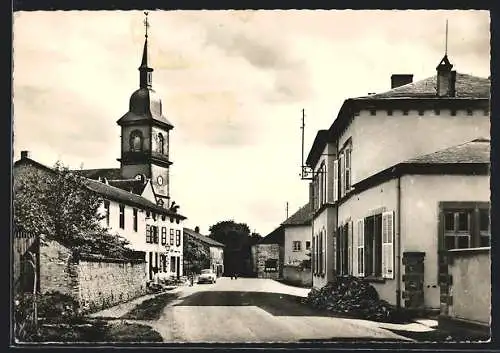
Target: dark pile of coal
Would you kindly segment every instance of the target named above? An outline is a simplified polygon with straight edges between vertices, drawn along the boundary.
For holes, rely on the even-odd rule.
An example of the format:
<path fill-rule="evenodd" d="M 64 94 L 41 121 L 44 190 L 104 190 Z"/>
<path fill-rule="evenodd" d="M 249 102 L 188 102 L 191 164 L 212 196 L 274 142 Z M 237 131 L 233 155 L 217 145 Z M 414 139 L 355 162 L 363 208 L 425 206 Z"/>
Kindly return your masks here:
<path fill-rule="evenodd" d="M 380 299 L 377 292 L 374 287 L 361 278 L 353 277 L 339 277 L 332 283 L 330 283 L 320 289 L 312 289 L 308 296 L 302 300 L 303 302 L 318 309 L 328 310 L 330 312 L 349 316 L 364 319 L 385 322 L 392 322 L 399 321 L 399 316 L 396 308 L 387 302 Z"/>

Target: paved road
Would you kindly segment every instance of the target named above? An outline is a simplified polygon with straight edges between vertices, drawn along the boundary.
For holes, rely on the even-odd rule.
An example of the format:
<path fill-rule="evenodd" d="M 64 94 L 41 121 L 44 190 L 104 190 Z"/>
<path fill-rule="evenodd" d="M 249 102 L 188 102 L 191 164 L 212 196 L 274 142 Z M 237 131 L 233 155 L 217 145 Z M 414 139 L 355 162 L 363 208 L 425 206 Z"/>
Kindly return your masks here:
<path fill-rule="evenodd" d="M 234 280 L 227 278 L 220 278 L 216 284 L 196 285 L 192 287 L 182 287 L 178 289 L 179 298 L 168 304 L 159 320 L 150 323 L 162 336 L 165 342 L 217 342 L 221 343 L 236 342 L 296 342 L 304 340 L 339 339 L 345 338 L 363 340 L 369 339 L 382 340 L 407 340 L 402 337 L 382 328 L 371 321 L 338 318 L 320 314 L 299 303 L 300 296 L 307 296 L 308 290 L 289 286 L 267 279 L 257 279 L 241 278 Z"/>

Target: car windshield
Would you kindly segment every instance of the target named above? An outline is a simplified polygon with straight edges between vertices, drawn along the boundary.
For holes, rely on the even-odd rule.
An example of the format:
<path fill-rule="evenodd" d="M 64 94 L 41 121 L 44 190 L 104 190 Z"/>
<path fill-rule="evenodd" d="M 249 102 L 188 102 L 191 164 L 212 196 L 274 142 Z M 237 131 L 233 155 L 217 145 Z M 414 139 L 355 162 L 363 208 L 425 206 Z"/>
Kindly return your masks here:
<path fill-rule="evenodd" d="M 201 273 L 202 274 L 210 274 L 213 272 L 209 269 L 204 269 L 206 270 L 202 270 Z"/>

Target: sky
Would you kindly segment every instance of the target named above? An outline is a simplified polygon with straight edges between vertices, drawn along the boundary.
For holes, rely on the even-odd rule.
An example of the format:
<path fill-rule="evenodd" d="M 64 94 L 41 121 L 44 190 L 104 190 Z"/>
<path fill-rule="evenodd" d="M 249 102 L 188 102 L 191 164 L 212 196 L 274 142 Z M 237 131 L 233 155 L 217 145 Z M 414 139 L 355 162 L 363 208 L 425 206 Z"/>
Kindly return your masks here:
<path fill-rule="evenodd" d="M 174 126 L 170 136 L 171 176 L 171 197 L 180 206 L 179 213 L 187 216 L 186 227 L 198 227 L 207 235 L 209 226 L 225 219 L 247 223 L 251 230 L 266 235 L 286 219 L 286 202 L 291 215 L 308 201 L 308 182 L 300 179 L 302 109 L 306 109 L 305 152 L 306 157 L 318 129 L 328 129 L 345 99 L 390 90 L 390 74 L 413 74 L 416 81 L 433 75 L 445 49 L 445 24 L 448 19 L 448 55 L 456 71 L 483 77 L 490 76 L 490 21 L 488 12 L 467 10 L 449 11 L 273 10 L 205 11 L 152 11 L 149 15 L 150 66 L 154 68 L 153 87 L 163 100 L 163 113 Z M 139 86 L 139 68 L 144 38 L 143 11 L 39 11 L 15 13 L 13 29 L 13 94 L 14 114 L 13 161 L 18 160 L 22 150 L 29 150 L 32 158 L 51 167 L 58 160 L 72 168 L 119 168 L 120 128 L 115 122 L 127 112 L 130 96 Z"/>

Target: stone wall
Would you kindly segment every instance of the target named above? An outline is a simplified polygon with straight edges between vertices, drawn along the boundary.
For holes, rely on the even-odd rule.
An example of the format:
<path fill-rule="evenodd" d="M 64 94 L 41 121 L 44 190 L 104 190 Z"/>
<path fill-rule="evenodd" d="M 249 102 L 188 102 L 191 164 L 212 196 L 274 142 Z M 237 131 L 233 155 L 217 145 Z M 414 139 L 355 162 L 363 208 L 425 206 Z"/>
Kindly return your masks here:
<path fill-rule="evenodd" d="M 312 276 L 311 269 L 302 269 L 301 267 L 290 265 L 284 265 L 283 268 L 283 279 L 287 282 L 291 284 L 295 284 L 301 286 L 312 287 Z"/>
<path fill-rule="evenodd" d="M 146 283 L 147 279 L 146 264 L 143 260 L 135 260 L 127 261 L 116 259 L 85 257 L 77 257 L 67 248 L 56 242 L 50 242 L 45 246 L 40 246 L 40 289 L 42 293 L 57 291 L 70 295 L 79 302 L 82 310 L 88 312 L 99 310 L 133 299 L 146 293 Z"/>
<path fill-rule="evenodd" d="M 98 310 L 112 306 L 121 302 L 125 302 L 142 295 L 146 293 L 146 286 L 147 276 L 145 262 L 137 262 L 111 261 L 81 260 L 78 265 L 79 299 L 80 304 L 83 310 L 90 311 Z"/>
<path fill-rule="evenodd" d="M 255 246 L 255 260 L 258 278 L 265 278 L 278 279 L 281 277 L 280 274 L 282 270 L 282 260 L 280 254 L 280 246 L 277 244 L 259 244 Z M 266 260 L 270 260 L 268 259 L 273 259 L 277 260 L 277 271 L 273 272 L 269 272 L 265 270 Z"/>

